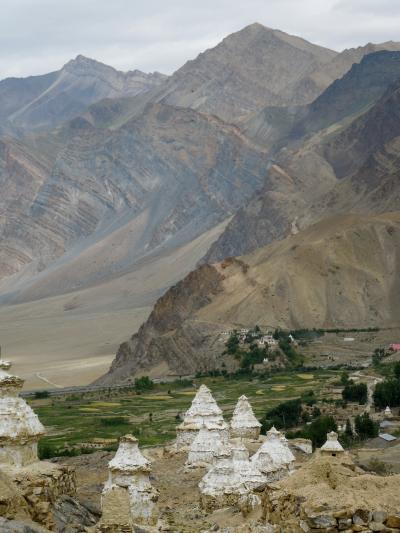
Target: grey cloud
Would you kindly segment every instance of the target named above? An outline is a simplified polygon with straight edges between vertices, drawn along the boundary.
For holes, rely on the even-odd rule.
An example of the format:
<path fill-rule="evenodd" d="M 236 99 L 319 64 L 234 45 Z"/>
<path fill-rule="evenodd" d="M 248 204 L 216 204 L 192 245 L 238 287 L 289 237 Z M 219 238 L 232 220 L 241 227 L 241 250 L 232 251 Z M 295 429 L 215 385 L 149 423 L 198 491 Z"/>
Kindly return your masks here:
<path fill-rule="evenodd" d="M 124 70 L 138 68 L 147 71 L 157 70 L 170 73 L 205 49 L 214 46 L 226 35 L 254 21 L 295 34 L 322 45 L 337 49 L 360 45 L 370 41 L 397 40 L 400 23 L 400 8 L 398 0 L 268 0 L 247 0 L 243 2 L 228 0 L 112 0 L 2 0 L 0 26 L 0 78 L 11 75 L 27 75 L 46 72 L 57 69 L 74 56 L 84 54 Z"/>

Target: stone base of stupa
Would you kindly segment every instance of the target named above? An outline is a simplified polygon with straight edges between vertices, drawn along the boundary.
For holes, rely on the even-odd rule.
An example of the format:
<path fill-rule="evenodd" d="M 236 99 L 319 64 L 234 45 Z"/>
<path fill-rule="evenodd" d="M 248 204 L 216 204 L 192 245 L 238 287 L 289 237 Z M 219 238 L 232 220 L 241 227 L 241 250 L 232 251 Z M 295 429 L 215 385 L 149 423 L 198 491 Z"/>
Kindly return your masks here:
<path fill-rule="evenodd" d="M 0 443 L 0 469 L 2 465 L 12 465 L 16 467 L 24 467 L 38 461 L 37 442 L 17 443 Z"/>
<path fill-rule="evenodd" d="M 156 490 L 151 488 L 145 491 L 141 491 L 135 490 L 131 487 L 124 487 L 113 485 L 103 492 L 102 499 L 102 517 L 97 530 L 102 532 L 127 531 L 134 531 L 134 526 L 144 525 L 149 526 L 156 524 L 158 517 L 156 502 L 158 498 L 158 494 Z"/>
<path fill-rule="evenodd" d="M 54 529 L 53 506 L 58 498 L 63 495 L 73 496 L 76 492 L 75 473 L 73 468 L 67 466 L 40 461 L 21 468 L 9 465 L 0 465 L 0 471 L 4 473 L 13 483 L 18 489 L 21 495 L 27 503 L 27 509 L 32 520 L 50 530 Z"/>

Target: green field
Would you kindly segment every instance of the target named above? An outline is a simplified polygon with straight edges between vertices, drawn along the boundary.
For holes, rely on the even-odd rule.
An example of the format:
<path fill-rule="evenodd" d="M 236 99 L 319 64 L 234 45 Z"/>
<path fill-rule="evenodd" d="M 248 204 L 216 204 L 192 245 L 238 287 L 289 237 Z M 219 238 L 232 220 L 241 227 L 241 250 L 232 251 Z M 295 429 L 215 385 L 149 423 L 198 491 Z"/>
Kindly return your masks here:
<path fill-rule="evenodd" d="M 81 397 L 73 396 L 58 399 L 30 400 L 32 406 L 47 430 L 47 435 L 42 440 L 42 444 L 55 450 L 60 450 L 73 445 L 78 446 L 91 441 L 94 438 L 117 438 L 127 433 L 131 433 L 138 437 L 141 445 L 163 444 L 175 438 L 175 427 L 180 422 L 176 415 L 182 414 L 189 407 L 194 394 L 194 388 L 178 382 L 156 385 L 153 390 L 139 395 L 132 392 L 124 392 L 111 391 L 99 398 L 86 394 Z M 268 378 L 227 379 L 222 377 L 195 379 L 196 386 L 204 383 L 209 387 L 228 421 L 240 394 L 246 394 L 250 400 L 256 415 L 260 418 L 265 414 L 266 410 L 285 400 L 298 397 L 307 390 L 313 390 L 318 396 L 329 381 L 337 379 L 338 372 L 324 370 L 307 374 L 295 372 L 278 373 Z"/>

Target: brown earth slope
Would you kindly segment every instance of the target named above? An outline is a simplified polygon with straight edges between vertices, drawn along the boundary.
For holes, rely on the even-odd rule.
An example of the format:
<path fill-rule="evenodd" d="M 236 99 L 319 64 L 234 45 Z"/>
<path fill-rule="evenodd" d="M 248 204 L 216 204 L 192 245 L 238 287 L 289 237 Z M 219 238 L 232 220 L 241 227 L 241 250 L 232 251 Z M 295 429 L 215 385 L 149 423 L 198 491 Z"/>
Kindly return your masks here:
<path fill-rule="evenodd" d="M 169 369 L 178 374 L 191 373 L 214 365 L 214 358 L 222 348 L 215 344 L 220 332 L 228 327 L 243 325 L 250 326 L 257 324 L 284 327 L 346 327 L 389 326 L 400 322 L 398 299 L 400 292 L 400 212 L 373 217 L 346 215 L 325 220 L 297 234 L 258 250 L 252 254 L 213 265 L 204 265 L 168 291 L 156 304 L 148 320 L 128 342 L 121 345 L 110 371 L 101 381 L 107 383 L 121 380 L 137 372 L 143 372 L 158 364 L 165 363 Z"/>

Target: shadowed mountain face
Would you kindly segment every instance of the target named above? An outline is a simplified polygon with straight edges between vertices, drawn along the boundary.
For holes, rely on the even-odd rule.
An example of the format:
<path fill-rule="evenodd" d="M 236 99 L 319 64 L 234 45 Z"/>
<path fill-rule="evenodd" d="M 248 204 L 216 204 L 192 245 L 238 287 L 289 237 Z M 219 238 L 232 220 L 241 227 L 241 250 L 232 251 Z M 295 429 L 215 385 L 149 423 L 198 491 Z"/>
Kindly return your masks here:
<path fill-rule="evenodd" d="M 34 76 L 26 78 L 9 78 L 0 82 L 0 119 L 7 124 L 2 124 L 3 130 L 7 127 L 13 131 L 52 128 L 74 117 L 86 109 L 89 105 L 107 97 L 133 96 L 142 92 L 146 92 L 164 82 L 167 77 L 159 73 L 147 74 L 137 70 L 125 73 L 83 56 L 79 56 L 68 62 L 60 71 L 40 76 Z"/>
<path fill-rule="evenodd" d="M 270 167 L 269 175 L 279 175 L 293 187 L 286 190 L 284 195 L 272 194 L 270 189 L 257 192 L 250 202 L 239 210 L 217 241 L 213 244 L 205 258 L 208 262 L 218 261 L 228 256 L 244 254 L 312 223 L 329 214 L 352 212 L 379 212 L 398 209 L 398 181 L 395 177 L 399 171 L 398 154 L 399 119 L 398 84 L 394 80 L 400 79 L 400 52 L 378 52 L 365 57 L 361 63 L 354 66 L 348 74 L 334 83 L 314 102 L 301 110 L 302 118 L 294 121 L 286 133 L 288 145 L 275 156 L 275 164 Z M 309 135 L 301 140 L 307 129 Z"/>
<path fill-rule="evenodd" d="M 221 344 L 216 341 L 222 331 L 228 328 L 258 324 L 291 328 L 302 327 L 343 327 L 390 326 L 400 320 L 400 311 L 395 299 L 400 289 L 399 281 L 400 213 L 394 213 L 374 217 L 344 216 L 325 220 L 299 233 L 260 249 L 250 255 L 200 267 L 171 289 L 157 302 L 148 320 L 130 340 L 121 346 L 108 374 L 101 379 L 101 384 L 122 381 L 137 371 L 144 372 L 161 363 L 172 373 L 189 374 L 218 365 L 216 357 L 221 351 Z"/>

